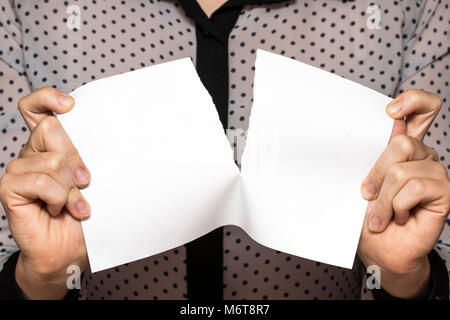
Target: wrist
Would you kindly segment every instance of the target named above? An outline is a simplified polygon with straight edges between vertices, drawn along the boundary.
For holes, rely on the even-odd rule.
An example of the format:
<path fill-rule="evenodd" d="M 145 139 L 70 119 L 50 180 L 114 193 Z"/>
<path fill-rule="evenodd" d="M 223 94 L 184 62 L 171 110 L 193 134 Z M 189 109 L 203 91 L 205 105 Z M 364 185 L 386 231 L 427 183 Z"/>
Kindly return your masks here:
<path fill-rule="evenodd" d="M 380 266 L 380 284 L 384 291 L 390 295 L 390 296 L 402 299 L 412 299 L 422 295 L 429 289 L 430 279 L 430 263 L 427 256 L 425 256 L 410 266 L 409 268 L 397 270 L 390 268 L 384 268 Z"/>
<path fill-rule="evenodd" d="M 39 272 L 37 268 L 33 267 L 21 253 L 18 258 L 15 270 L 15 278 L 16 282 L 23 294 L 27 299 L 36 300 L 34 299 L 40 300 L 63 299 L 69 290 L 67 284 L 68 274 L 65 273 L 65 270 L 48 272 Z"/>

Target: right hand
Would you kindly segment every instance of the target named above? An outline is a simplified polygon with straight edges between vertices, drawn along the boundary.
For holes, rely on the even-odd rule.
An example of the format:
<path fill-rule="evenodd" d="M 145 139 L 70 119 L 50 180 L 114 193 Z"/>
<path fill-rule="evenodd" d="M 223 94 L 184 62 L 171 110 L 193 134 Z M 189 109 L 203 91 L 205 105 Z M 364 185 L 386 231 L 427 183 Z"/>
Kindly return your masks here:
<path fill-rule="evenodd" d="M 10 230 L 20 250 L 15 274 L 17 283 L 27 298 L 50 299 L 62 298 L 68 291 L 66 281 L 69 275 L 66 271 L 68 266 L 77 264 L 82 272 L 87 265 L 87 254 L 80 221 L 90 215 L 90 207 L 79 191 L 90 183 L 90 174 L 70 139 L 53 113 L 64 113 L 70 111 L 74 104 L 73 98 L 53 88 L 44 87 L 19 100 L 19 109 L 31 132 L 29 139 L 20 152 L 18 158 L 8 164 L 5 175 L 0 179 L 0 199 L 7 214 Z"/>

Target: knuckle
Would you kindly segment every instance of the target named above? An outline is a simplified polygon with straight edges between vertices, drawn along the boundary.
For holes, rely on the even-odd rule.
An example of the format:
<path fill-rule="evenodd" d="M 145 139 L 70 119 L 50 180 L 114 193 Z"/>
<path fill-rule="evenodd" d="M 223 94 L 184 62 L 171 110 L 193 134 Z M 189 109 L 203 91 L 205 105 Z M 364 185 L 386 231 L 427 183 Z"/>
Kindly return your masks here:
<path fill-rule="evenodd" d="M 413 194 L 418 195 L 423 194 L 426 190 L 426 183 L 422 180 L 414 178 L 410 180 L 410 184 L 412 189 Z"/>
<path fill-rule="evenodd" d="M 415 104 L 420 101 L 421 98 L 424 93 L 424 91 L 415 89 L 411 89 L 405 92 L 405 98 L 407 103 L 410 104 Z"/>
<path fill-rule="evenodd" d="M 35 93 L 41 96 L 41 98 L 46 99 L 50 98 L 53 94 L 54 95 L 56 89 L 50 86 L 45 86 L 35 91 Z"/>
<path fill-rule="evenodd" d="M 401 164 L 394 164 L 389 168 L 387 172 L 387 176 L 391 182 L 396 183 L 403 181 L 406 179 L 408 173 L 407 172 L 406 168 Z"/>
<path fill-rule="evenodd" d="M 59 170 L 62 166 L 64 161 L 64 158 L 62 154 L 60 153 L 52 153 L 50 157 L 48 158 L 47 163 L 49 170 L 54 172 Z"/>
<path fill-rule="evenodd" d="M 44 188 L 46 186 L 47 182 L 47 178 L 45 174 L 39 174 L 34 177 L 33 177 L 36 188 Z"/>
<path fill-rule="evenodd" d="M 413 141 L 413 138 L 409 137 L 405 135 L 399 135 L 394 137 L 392 142 L 394 145 L 396 149 L 397 149 L 404 154 L 409 155 L 413 154 L 415 151 L 416 147 Z"/>
<path fill-rule="evenodd" d="M 408 96 L 410 95 L 411 91 L 415 90 L 413 89 L 408 89 L 406 90 L 405 90 L 395 98 L 398 99 L 403 99 Z"/>
<path fill-rule="evenodd" d="M 50 132 L 58 126 L 58 122 L 57 118 L 53 116 L 49 116 L 40 122 L 36 128 L 37 131 L 41 131 L 45 134 Z"/>
<path fill-rule="evenodd" d="M 430 93 L 431 96 L 433 100 L 433 106 L 437 114 L 439 112 L 442 106 L 443 102 L 441 98 L 437 95 L 433 93 Z"/>
<path fill-rule="evenodd" d="M 18 107 L 21 112 L 26 111 L 27 107 L 27 106 L 26 102 L 28 97 L 33 96 L 33 97 L 38 96 L 40 101 L 41 100 L 46 100 L 51 99 L 53 95 L 54 96 L 57 89 L 54 88 L 49 86 L 46 86 L 36 90 L 28 95 L 21 98 L 18 103 Z"/>

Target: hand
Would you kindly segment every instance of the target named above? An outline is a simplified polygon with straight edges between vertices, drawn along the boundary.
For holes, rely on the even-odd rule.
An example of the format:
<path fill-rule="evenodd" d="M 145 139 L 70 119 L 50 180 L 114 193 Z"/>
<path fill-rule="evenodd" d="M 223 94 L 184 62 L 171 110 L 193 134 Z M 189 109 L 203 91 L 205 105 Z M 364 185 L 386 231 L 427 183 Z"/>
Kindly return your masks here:
<path fill-rule="evenodd" d="M 28 298 L 48 299 L 64 297 L 68 290 L 66 282 L 68 275 L 66 271 L 69 265 L 78 265 L 82 271 L 87 264 L 87 255 L 80 220 L 90 215 L 90 208 L 78 189 L 88 186 L 90 179 L 89 172 L 58 120 L 53 116 L 51 112 L 64 113 L 73 108 L 74 102 L 72 98 L 55 89 L 47 87 L 36 91 L 20 100 L 19 108 L 31 132 L 30 138 L 20 152 L 19 157 L 8 164 L 5 175 L 0 179 L 0 199 L 6 211 L 11 232 L 21 251 L 16 268 L 16 280 L 21 289 Z"/>
<path fill-rule="evenodd" d="M 441 101 L 436 95 L 418 90 L 410 90 L 401 95 L 387 106 L 387 111 L 390 116 L 396 119 L 389 144 L 376 163 L 362 184 L 362 194 L 369 201 L 359 245 L 358 254 L 365 266 L 378 265 L 381 270 L 381 285 L 389 294 L 402 298 L 411 298 L 425 290 L 428 284 L 430 268 L 427 256 L 439 238 L 445 223 L 450 207 L 450 185 L 446 169 L 438 161 L 438 155 L 434 150 L 423 144 L 422 139 L 440 109 Z"/>

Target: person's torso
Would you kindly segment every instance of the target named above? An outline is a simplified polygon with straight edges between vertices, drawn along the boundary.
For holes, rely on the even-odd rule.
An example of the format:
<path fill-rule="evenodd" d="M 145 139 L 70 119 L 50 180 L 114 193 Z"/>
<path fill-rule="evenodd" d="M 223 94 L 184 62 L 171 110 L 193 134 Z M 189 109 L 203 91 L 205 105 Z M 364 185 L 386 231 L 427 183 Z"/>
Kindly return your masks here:
<path fill-rule="evenodd" d="M 253 95 L 252 90 L 256 49 L 260 48 L 280 54 L 342 76 L 390 96 L 394 95 L 400 80 L 404 34 L 414 27 L 405 16 L 404 5 L 394 5 L 379 1 L 365 0 L 352 2 L 335 0 L 311 1 L 288 1 L 277 4 L 244 6 L 229 37 L 229 84 L 228 127 L 247 130 Z M 33 90 L 49 84 L 63 91 L 69 92 L 87 82 L 120 73 L 186 57 L 196 60 L 196 25 L 175 1 L 36 1 L 16 0 L 17 14 L 22 25 L 24 58 L 27 74 Z M 360 294 L 360 269 L 348 270 L 322 264 L 281 253 L 257 244 L 238 228 L 228 226 L 224 232 L 224 298 L 229 299 L 301 299 L 358 298 Z M 83 292 L 85 299 L 184 299 L 187 295 L 185 248 L 180 247 L 153 257 L 94 274 L 87 274 L 84 279 Z M 124 121 L 133 121 L 134 113 L 127 111 L 128 106 L 124 106 Z M 118 246 L 121 235 L 117 235 Z"/>

